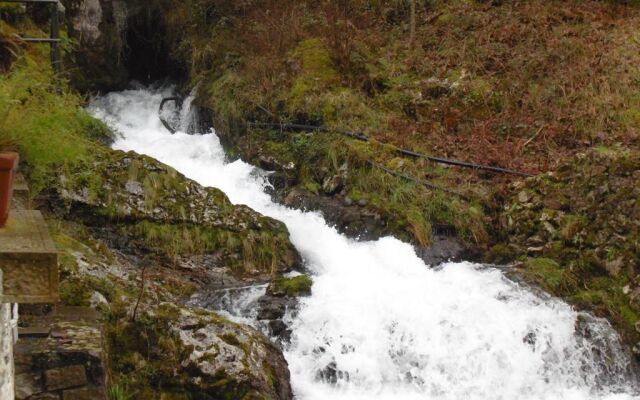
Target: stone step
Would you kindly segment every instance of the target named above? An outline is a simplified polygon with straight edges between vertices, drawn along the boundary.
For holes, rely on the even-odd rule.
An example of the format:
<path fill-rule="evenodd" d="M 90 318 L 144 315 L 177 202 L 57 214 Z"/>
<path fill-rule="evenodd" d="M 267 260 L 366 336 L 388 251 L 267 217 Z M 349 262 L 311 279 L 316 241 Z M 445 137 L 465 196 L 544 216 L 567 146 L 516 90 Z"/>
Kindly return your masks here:
<path fill-rule="evenodd" d="M 18 327 L 18 334 L 20 338 L 39 338 L 48 337 L 51 332 L 51 327 L 35 326 L 28 327 Z"/>
<path fill-rule="evenodd" d="M 14 184 L 12 206 L 13 209 L 22 210 L 31 209 L 30 189 L 23 175 L 18 173 L 15 177 Z"/>

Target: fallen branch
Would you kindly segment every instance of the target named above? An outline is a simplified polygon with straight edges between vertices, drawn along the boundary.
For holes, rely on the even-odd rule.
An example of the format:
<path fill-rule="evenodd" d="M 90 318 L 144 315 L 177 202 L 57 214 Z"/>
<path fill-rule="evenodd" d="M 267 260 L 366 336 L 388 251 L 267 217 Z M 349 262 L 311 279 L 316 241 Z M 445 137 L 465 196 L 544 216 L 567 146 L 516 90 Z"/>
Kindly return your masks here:
<path fill-rule="evenodd" d="M 158 114 L 159 114 L 159 118 L 164 127 L 172 133 L 170 134 L 175 134 L 177 130 L 170 125 L 162 115 L 162 113 L 164 106 L 167 102 L 173 101 L 177 104 L 175 105 L 181 106 L 182 100 L 181 98 L 177 97 L 170 97 L 166 98 L 163 98 L 160 104 Z"/>
<path fill-rule="evenodd" d="M 540 127 L 538 131 L 529 139 L 522 145 L 522 149 L 523 149 L 531 142 L 537 137 L 538 137 L 540 133 L 544 130 L 545 126 L 543 125 L 544 126 Z"/>

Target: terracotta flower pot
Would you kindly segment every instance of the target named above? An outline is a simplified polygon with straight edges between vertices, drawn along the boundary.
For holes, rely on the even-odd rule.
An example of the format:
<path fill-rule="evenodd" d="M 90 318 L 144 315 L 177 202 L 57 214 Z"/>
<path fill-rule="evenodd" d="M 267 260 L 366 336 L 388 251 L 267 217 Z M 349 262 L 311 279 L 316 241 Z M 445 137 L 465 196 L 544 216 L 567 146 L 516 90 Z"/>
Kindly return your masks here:
<path fill-rule="evenodd" d="M 4 152 L 0 154 L 0 228 L 4 226 L 8 218 L 13 192 L 13 188 L 15 172 L 16 171 L 19 159 L 19 154 L 12 152 Z"/>

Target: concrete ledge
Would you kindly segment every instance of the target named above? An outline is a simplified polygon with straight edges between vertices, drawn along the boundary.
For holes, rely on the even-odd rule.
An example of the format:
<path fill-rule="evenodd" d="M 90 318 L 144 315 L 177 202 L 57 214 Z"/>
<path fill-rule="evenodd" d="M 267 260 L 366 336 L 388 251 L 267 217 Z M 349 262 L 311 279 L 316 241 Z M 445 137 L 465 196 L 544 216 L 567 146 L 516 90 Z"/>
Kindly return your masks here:
<path fill-rule="evenodd" d="M 49 233 L 48 228 L 40 211 L 14 210 L 11 214 L 6 226 L 0 229 L 0 268 L 3 272 L 4 277 L 3 286 L 4 292 L 0 302 L 11 303 L 50 303 L 58 301 L 58 258 L 57 251 Z"/>

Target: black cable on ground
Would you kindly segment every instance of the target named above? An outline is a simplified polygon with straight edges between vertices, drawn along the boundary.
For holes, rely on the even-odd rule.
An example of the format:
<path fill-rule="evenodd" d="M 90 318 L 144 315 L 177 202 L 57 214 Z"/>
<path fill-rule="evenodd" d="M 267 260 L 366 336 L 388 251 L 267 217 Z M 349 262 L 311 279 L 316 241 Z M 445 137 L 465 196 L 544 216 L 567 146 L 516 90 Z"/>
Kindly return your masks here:
<path fill-rule="evenodd" d="M 442 187 L 423 180 L 418 179 L 408 175 L 394 171 L 374 162 L 370 160 L 367 160 L 367 163 L 374 167 L 379 169 L 389 174 L 424 186 L 433 190 L 437 190 L 446 193 L 455 195 L 465 200 L 470 201 L 469 197 L 459 192 Z"/>
<path fill-rule="evenodd" d="M 331 129 L 326 127 L 309 125 L 297 124 L 264 123 L 256 122 L 248 122 L 247 125 L 251 127 L 266 128 L 278 128 L 282 130 L 293 130 L 298 131 L 313 130 L 323 132 L 335 132 L 348 137 L 363 141 L 369 141 L 369 137 L 365 134 L 360 132 L 354 132 L 343 130 L 335 129 Z"/>
<path fill-rule="evenodd" d="M 396 152 L 404 155 L 419 158 L 424 158 L 430 161 L 437 163 L 456 166 L 473 169 L 491 171 L 490 172 L 511 174 L 526 177 L 531 177 L 535 175 L 524 172 L 493 166 L 477 164 L 457 160 L 431 156 L 410 150 L 400 148 L 390 144 Z M 355 132 L 318 126 L 298 124 L 270 123 L 249 122 L 246 124 L 251 127 L 266 128 L 278 128 L 282 130 L 292 130 L 297 131 L 312 130 L 324 132 L 335 132 L 345 136 L 353 138 L 361 141 L 370 142 L 370 138 L 366 134 L 359 132 Z M 382 145 L 389 145 L 381 142 L 380 142 Z"/>

